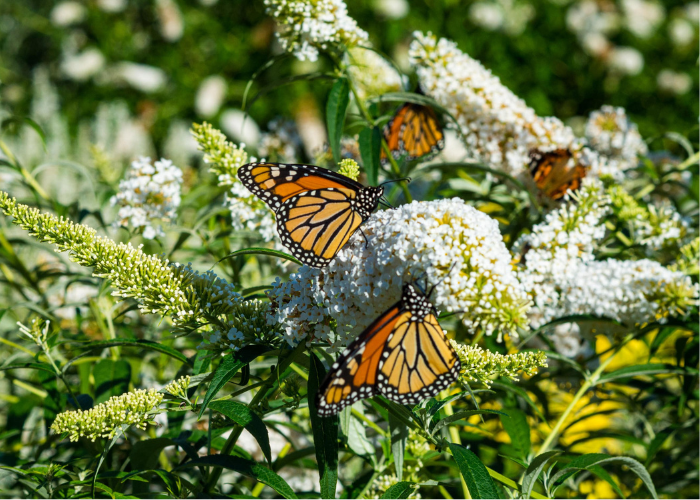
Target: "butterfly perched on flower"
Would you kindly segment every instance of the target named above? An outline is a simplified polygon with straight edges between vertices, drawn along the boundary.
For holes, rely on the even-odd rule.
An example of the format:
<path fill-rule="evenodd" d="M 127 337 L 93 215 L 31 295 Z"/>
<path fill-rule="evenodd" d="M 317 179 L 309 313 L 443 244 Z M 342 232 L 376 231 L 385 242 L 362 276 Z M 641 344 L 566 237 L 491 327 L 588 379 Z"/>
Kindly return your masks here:
<path fill-rule="evenodd" d="M 407 102 L 400 107 L 385 127 L 383 133 L 392 156 L 396 159 L 403 157 L 408 161 L 436 153 L 444 148 L 444 134 L 434 110 L 428 106 Z M 380 155 L 380 160 L 383 166 L 390 160 L 382 148 Z"/>
<path fill-rule="evenodd" d="M 284 245 L 304 264 L 314 267 L 326 267 L 355 232 L 377 207 L 384 191 L 382 187 L 366 187 L 341 174 L 314 165 L 269 163 L 249 163 L 239 168 L 238 176 L 245 187 L 262 200 L 275 212 L 278 232 Z"/>
<path fill-rule="evenodd" d="M 434 396 L 457 380 L 461 366 L 457 355 L 445 336 L 437 320 L 437 312 L 427 296 L 415 284 L 404 284 L 401 299 L 378 318 L 348 346 L 333 365 L 317 393 L 316 406 L 320 416 L 333 415 L 357 401 L 380 394 L 397 403 L 413 405 L 427 398 Z"/>
<path fill-rule="evenodd" d="M 582 180 L 587 174 L 589 168 L 574 162 L 572 152 L 564 148 L 542 153 L 536 150 L 531 151 L 529 169 L 535 184 L 544 195 L 555 201 L 564 197 L 569 190 L 574 191 L 580 188 Z"/>

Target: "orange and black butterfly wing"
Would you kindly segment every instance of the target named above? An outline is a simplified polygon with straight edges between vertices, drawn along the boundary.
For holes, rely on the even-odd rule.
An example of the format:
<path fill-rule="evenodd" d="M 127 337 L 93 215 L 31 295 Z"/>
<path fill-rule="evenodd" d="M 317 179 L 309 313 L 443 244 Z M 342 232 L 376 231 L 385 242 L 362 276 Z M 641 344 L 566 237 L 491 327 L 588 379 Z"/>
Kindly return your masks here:
<path fill-rule="evenodd" d="M 344 188 L 330 188 L 316 190 L 292 197 L 283 202 L 277 214 L 277 228 L 283 244 L 304 264 L 314 267 L 322 267 L 328 265 L 335 256 L 364 221 L 362 214 L 353 208 L 353 202 L 356 198 L 356 191 Z"/>
<path fill-rule="evenodd" d="M 381 393 L 389 399 L 402 404 L 415 404 L 436 394 L 454 382 L 458 377 L 460 364 L 456 354 L 447 341 L 433 313 L 433 309 L 425 295 L 417 291 L 413 285 L 406 285 L 400 302 L 392 307 L 364 331 L 343 353 L 340 358 L 332 367 L 317 396 L 318 415 L 333 415 L 356 401 Z"/>
<path fill-rule="evenodd" d="M 393 306 L 378 318 L 345 349 L 336 363 L 334 363 L 321 386 L 317 395 L 316 405 L 319 416 L 327 416 L 336 414 L 346 407 L 360 400 L 374 396 L 379 392 L 378 385 L 379 367 L 387 340 L 393 331 L 397 321 L 405 313 L 400 310 L 401 301 Z"/>
<path fill-rule="evenodd" d="M 384 130 L 384 136 L 393 157 L 397 159 L 404 155 L 408 161 L 439 152 L 444 146 L 444 134 L 434 110 L 428 106 L 412 103 L 405 103 L 397 111 Z M 379 155 L 383 165 L 389 160 L 383 149 Z"/>
<path fill-rule="evenodd" d="M 571 166 L 573 156 L 568 149 L 558 149 L 544 153 L 536 151 L 531 152 L 530 170 L 533 180 L 542 193 L 553 200 L 558 200 L 564 197 L 569 190 L 575 191 L 579 189 L 583 178 L 587 175 L 588 169 L 578 164 Z"/>
<path fill-rule="evenodd" d="M 326 169 L 310 165 L 265 163 L 250 163 L 239 168 L 238 175 L 243 184 L 275 211 L 278 232 L 284 245 L 303 263 L 315 267 L 326 266 L 377 206 L 379 198 L 383 192 L 382 188 L 364 187 L 351 179 Z"/>
<path fill-rule="evenodd" d="M 407 311 L 395 322 L 393 331 L 387 340 L 379 367 L 378 386 L 381 393 L 387 398 L 400 404 L 413 405 L 434 396 L 458 379 L 460 364 L 456 353 L 445 337 L 427 297 L 415 289 L 412 285 L 408 285 L 404 293 L 404 303 Z"/>
<path fill-rule="evenodd" d="M 249 163 L 240 167 L 238 171 L 238 177 L 246 188 L 268 204 L 273 211 L 277 212 L 284 202 L 307 191 L 332 188 L 359 191 L 363 186 L 349 178 L 335 172 L 317 166 L 301 164 L 259 163 Z"/>

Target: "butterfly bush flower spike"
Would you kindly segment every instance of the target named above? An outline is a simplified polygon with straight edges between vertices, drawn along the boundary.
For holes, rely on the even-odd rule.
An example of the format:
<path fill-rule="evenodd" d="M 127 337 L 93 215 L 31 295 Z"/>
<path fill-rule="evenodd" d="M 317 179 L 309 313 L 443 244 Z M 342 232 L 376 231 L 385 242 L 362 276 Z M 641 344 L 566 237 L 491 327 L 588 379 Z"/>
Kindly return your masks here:
<path fill-rule="evenodd" d="M 180 195 L 182 180 L 182 171 L 169 160 L 163 159 L 152 163 L 150 158 L 143 157 L 132 163 L 127 173 L 126 178 L 119 183 L 119 191 L 111 200 L 112 205 L 119 205 L 118 220 L 113 224 L 118 227 L 126 227 L 141 231 L 145 239 L 151 239 L 164 236 L 163 226 L 172 222 L 175 218 L 181 199 Z"/>
<path fill-rule="evenodd" d="M 516 334 L 519 327 L 526 327 L 529 299 L 513 272 L 510 255 L 504 244 L 496 221 L 458 199 L 418 202 L 373 214 L 362 228 L 370 243 L 356 233 L 327 268 L 317 269 L 303 267 L 286 282 L 276 281 L 268 295 L 276 306 L 269 318 L 272 323 L 283 323 L 285 330 L 285 337 L 291 345 L 304 339 L 330 342 L 334 348 L 341 348 L 347 344 L 400 298 L 403 284 L 416 279 L 421 286 L 424 279 L 435 288 L 430 300 L 441 311 L 458 312 L 464 325 L 472 332 L 481 330 L 489 335 Z"/>
<path fill-rule="evenodd" d="M 225 135 L 206 122 L 202 124 L 193 124 L 192 133 L 198 144 L 198 149 L 204 152 L 204 161 L 211 165 L 210 170 L 218 176 L 219 185 L 229 187 L 224 203 L 229 208 L 232 218 L 231 226 L 234 231 L 249 231 L 257 234 L 266 242 L 276 241 L 275 221 L 274 214 L 268 209 L 266 205 L 246 189 L 238 180 L 236 174 L 241 165 L 257 160 L 249 156 L 244 150 L 244 143 L 237 146 L 226 140 Z"/>
<path fill-rule="evenodd" d="M 607 175 L 617 180 L 621 179 L 625 170 L 636 167 L 638 156 L 647 154 L 647 147 L 640 134 L 636 125 L 629 120 L 623 108 L 604 105 L 601 109 L 591 113 L 585 127 L 585 136 L 591 148 L 607 159 L 604 170 L 600 171 L 601 176 Z"/>
<path fill-rule="evenodd" d="M 85 267 L 94 267 L 93 276 L 108 279 L 113 289 L 112 295 L 119 297 L 130 297 L 136 300 L 143 314 L 157 314 L 169 317 L 177 328 L 192 327 L 222 323 L 222 319 L 232 312 L 242 299 L 231 284 L 221 279 L 211 271 L 201 274 L 188 265 L 184 266 L 156 256 L 147 254 L 129 244 L 116 243 L 108 238 L 97 236 L 95 229 L 49 214 L 43 214 L 39 210 L 18 203 L 0 190 L 0 208 L 4 214 L 13 218 L 13 223 L 30 232 L 38 241 L 53 244 L 58 252 L 68 252 L 71 260 Z"/>
<path fill-rule="evenodd" d="M 522 372 L 529 376 L 535 375 L 540 367 L 547 367 L 546 354 L 542 351 L 529 351 L 505 355 L 494 353 L 477 346 L 464 345 L 454 340 L 449 340 L 458 356 L 461 364 L 460 377 L 468 381 L 477 381 L 489 386 L 495 378 L 503 376 L 515 381 L 518 381 L 517 375 Z"/>
<path fill-rule="evenodd" d="M 139 390 L 110 398 L 107 402 L 99 404 L 89 410 L 68 411 L 58 415 L 51 426 L 52 430 L 59 434 L 68 432 L 70 441 L 76 441 L 84 436 L 94 442 L 98 438 L 112 439 L 122 430 L 122 426 L 133 426 L 139 429 L 144 430 L 148 424 L 153 422 L 155 413 L 163 398 L 163 394 L 157 392 L 153 389 L 148 390 Z"/>
<path fill-rule="evenodd" d="M 348 50 L 346 57 L 348 72 L 357 89 L 358 97 L 363 100 L 388 93 L 401 91 L 403 87 L 403 79 L 396 69 L 383 57 L 373 50 L 360 47 L 356 47 Z"/>
<path fill-rule="evenodd" d="M 416 32 L 409 53 L 411 64 L 415 67 L 421 89 L 451 113 L 459 124 L 469 153 L 474 158 L 515 174 L 521 173 L 528 166 L 530 150 L 537 149 L 543 152 L 566 147 L 572 151 L 575 161 L 589 167 L 597 159 L 575 136 L 572 130 L 555 117 L 541 118 L 495 76 L 479 62 L 459 50 L 454 42 L 428 34 Z"/>
<path fill-rule="evenodd" d="M 293 53 L 299 60 L 317 61 L 320 50 L 338 50 L 341 46 L 350 47 L 366 43 L 368 39 L 368 34 L 357 26 L 357 22 L 348 15 L 346 4 L 341 0 L 265 0 L 266 12 L 278 22 L 277 38 L 284 51 Z"/>
<path fill-rule="evenodd" d="M 570 315 L 591 315 L 610 318 L 626 324 L 643 324 L 655 320 L 662 321 L 671 314 L 686 315 L 697 302 L 698 286 L 693 284 L 689 277 L 666 268 L 657 262 L 645 259 L 636 261 L 622 261 L 611 259 L 596 261 L 593 253 L 605 233 L 604 217 L 610 210 L 611 199 L 604 193 L 601 181 L 587 178 L 579 192 L 571 196 L 570 201 L 548 214 L 544 222 L 534 227 L 532 233 L 524 237 L 517 246 L 528 249 L 524 256 L 525 263 L 519 273 L 520 281 L 533 299 L 534 306 L 530 312 L 532 326 L 537 327 L 559 318 Z"/>
<path fill-rule="evenodd" d="M 339 168 L 339 173 L 355 181 L 358 179 L 360 172 L 359 166 L 355 160 L 349 159 L 345 159 L 340 161 Z"/>

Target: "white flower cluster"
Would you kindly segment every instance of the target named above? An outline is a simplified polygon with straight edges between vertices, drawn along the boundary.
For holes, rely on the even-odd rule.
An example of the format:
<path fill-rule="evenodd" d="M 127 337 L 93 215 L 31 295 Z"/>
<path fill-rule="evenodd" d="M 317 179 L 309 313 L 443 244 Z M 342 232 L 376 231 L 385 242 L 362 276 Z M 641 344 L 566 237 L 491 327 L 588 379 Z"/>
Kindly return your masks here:
<path fill-rule="evenodd" d="M 368 37 L 367 33 L 358 27 L 356 21 L 347 14 L 347 7 L 343 0 L 265 0 L 266 9 L 268 14 L 275 18 L 279 26 L 277 37 L 283 49 L 294 54 L 300 60 L 317 61 L 319 49 L 324 50 L 343 45 L 347 47 L 354 46 L 366 41 Z"/>
<path fill-rule="evenodd" d="M 522 250 L 529 248 L 524 255 L 525 267 L 519 274 L 520 281 L 533 299 L 535 306 L 531 311 L 532 326 L 537 327 L 556 319 L 571 315 L 592 315 L 610 318 L 626 324 L 644 323 L 655 320 L 662 321 L 670 314 L 686 315 L 690 307 L 697 303 L 698 288 L 684 273 L 672 271 L 652 260 L 624 261 L 615 260 L 595 261 L 593 253 L 596 243 L 606 234 L 602 218 L 610 209 L 610 198 L 602 193 L 600 182 L 589 179 L 569 203 L 549 213 L 544 223 L 534 227 L 532 233 L 524 237 L 520 243 Z"/>
<path fill-rule="evenodd" d="M 270 310 L 270 304 L 259 300 L 239 301 L 222 321 L 225 326 L 224 331 L 217 329 L 203 333 L 204 340 L 197 348 L 223 353 L 233 351 L 237 351 L 245 345 L 258 344 L 269 344 L 275 341 L 281 335 L 277 324 L 268 324 L 268 317 Z"/>
<path fill-rule="evenodd" d="M 356 86 L 359 98 L 363 100 L 370 97 L 379 96 L 391 92 L 397 92 L 403 90 L 403 79 L 400 73 L 383 57 L 373 50 L 360 47 L 350 48 L 345 59 L 348 66 L 348 72 Z"/>
<path fill-rule="evenodd" d="M 152 163 L 150 158 L 142 157 L 132 163 L 125 179 L 119 182 L 119 191 L 111 200 L 112 205 L 119 205 L 118 219 L 114 224 L 118 227 L 129 227 L 143 232 L 143 237 L 149 239 L 165 235 L 163 225 L 171 223 L 175 217 L 181 200 L 180 196 L 182 180 L 182 171 L 169 160 L 165 159 Z"/>
<path fill-rule="evenodd" d="M 530 150 L 547 151 L 558 148 L 569 148 L 574 152 L 577 161 L 587 164 L 587 155 L 580 155 L 583 146 L 576 139 L 572 130 L 555 117 L 541 118 L 523 101 L 502 84 L 499 79 L 477 61 L 459 50 L 455 43 L 444 38 L 438 39 L 430 33 L 426 35 L 416 31 L 409 53 L 411 62 L 415 67 L 422 90 L 444 107 L 456 118 L 463 133 L 469 153 L 476 158 L 489 164 L 517 174 L 528 166 Z"/>
<path fill-rule="evenodd" d="M 374 213 L 362 228 L 369 243 L 358 232 L 338 254 L 328 267 L 321 269 L 302 268 L 286 282 L 277 281 L 268 295 L 276 307 L 270 318 L 271 323 L 284 323 L 286 340 L 292 345 L 306 338 L 327 341 L 336 349 L 344 346 L 400 298 L 403 284 L 415 279 L 421 285 L 436 286 L 430 300 L 440 310 L 460 314 L 463 324 L 472 332 L 480 330 L 489 335 L 515 334 L 518 327 L 526 327 L 529 301 L 514 273 L 510 255 L 504 244 L 496 221 L 456 198 L 428 202 L 416 202 L 391 210 Z M 336 334 L 329 338 L 332 329 Z"/>
<path fill-rule="evenodd" d="M 639 222 L 638 227 L 639 235 L 641 238 L 641 243 L 653 250 L 659 250 L 669 243 L 680 242 L 687 233 L 688 227 L 688 223 L 670 202 L 667 202 L 658 206 L 650 204 L 647 208 L 648 212 L 648 219 Z"/>
<path fill-rule="evenodd" d="M 534 6 L 528 2 L 512 0 L 489 0 L 485 1 L 478 1 L 470 5 L 469 10 L 470 19 L 473 23 L 482 28 L 489 31 L 501 31 L 510 36 L 516 36 L 522 34 L 528 24 L 534 17 L 536 13 Z"/>
<path fill-rule="evenodd" d="M 573 202 L 567 203 L 547 214 L 544 222 L 534 227 L 531 234 L 524 236 L 517 244 L 524 253 L 525 267 L 519 274 L 519 279 L 534 301 L 535 306 L 531 311 L 531 320 L 535 327 L 550 321 L 559 316 L 559 284 L 577 279 L 580 266 L 594 260 L 593 253 L 596 241 L 604 237 L 605 229 L 602 219 L 608 211 L 609 199 L 604 195 L 601 181 L 586 179 L 580 191 L 572 196 Z"/>
<path fill-rule="evenodd" d="M 262 134 L 258 148 L 259 155 L 267 161 L 289 163 L 298 163 L 299 153 L 302 146 L 301 138 L 298 133 L 294 122 L 277 118 L 269 122 L 268 126 L 269 132 Z"/>
<path fill-rule="evenodd" d="M 610 175 L 617 179 L 621 179 L 623 171 L 636 166 L 638 156 L 647 154 L 647 147 L 638 131 L 637 126 L 629 120 L 623 108 L 605 105 L 599 110 L 593 111 L 588 118 L 585 129 L 585 136 L 591 148 L 607 159 L 599 175 Z"/>

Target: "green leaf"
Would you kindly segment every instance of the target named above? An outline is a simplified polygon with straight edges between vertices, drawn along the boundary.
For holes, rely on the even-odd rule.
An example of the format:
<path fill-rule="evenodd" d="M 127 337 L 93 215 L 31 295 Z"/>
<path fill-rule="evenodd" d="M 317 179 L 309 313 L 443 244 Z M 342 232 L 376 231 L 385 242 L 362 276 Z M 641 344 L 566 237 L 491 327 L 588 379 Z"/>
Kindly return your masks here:
<path fill-rule="evenodd" d="M 167 447 L 175 444 L 172 440 L 168 438 L 162 437 L 138 441 L 134 444 L 129 455 L 133 469 L 146 470 L 154 469 L 159 463 L 158 458 L 163 449 Z"/>
<path fill-rule="evenodd" d="M 499 497 L 496 487 L 485 466 L 473 452 L 458 444 L 450 443 L 449 448 L 453 455 L 456 461 L 460 471 L 466 483 L 472 498 L 477 499 L 495 499 Z"/>
<path fill-rule="evenodd" d="M 179 351 L 154 341 L 138 339 L 118 339 L 120 340 L 82 342 L 76 343 L 69 343 L 77 349 L 83 349 L 87 351 L 99 350 L 111 347 L 137 347 L 140 349 L 145 349 L 157 351 L 167 355 L 191 367 L 191 365 L 186 356 Z M 80 357 L 76 357 L 67 362 L 62 368 L 63 373 L 66 373 L 67 368 Z"/>
<path fill-rule="evenodd" d="M 468 418 L 473 415 L 494 414 L 503 416 L 508 417 L 505 413 L 495 410 L 489 410 L 483 409 L 481 410 L 471 410 L 461 411 L 453 414 L 444 418 L 437 422 L 431 431 L 431 435 L 435 435 L 436 432 L 443 427 L 453 422 L 464 419 Z"/>
<path fill-rule="evenodd" d="M 626 466 L 636 474 L 643 482 L 651 494 L 653 498 L 658 498 L 654 485 L 645 467 L 639 462 L 629 457 L 611 457 L 606 454 L 595 453 L 597 454 L 588 454 L 580 456 L 570 462 L 567 467 L 557 472 L 551 479 L 552 486 L 551 491 L 552 494 L 570 477 L 583 470 L 590 470 L 594 466 L 602 466 L 609 463 L 618 463 Z"/>
<path fill-rule="evenodd" d="M 522 486 L 522 498 L 530 498 L 531 493 L 540 474 L 550 459 L 562 453 L 558 451 L 549 451 L 534 458 L 529 465 L 523 477 Z"/>
<path fill-rule="evenodd" d="M 97 363 L 93 369 L 93 374 L 95 382 L 95 403 L 97 404 L 105 402 L 113 396 L 118 396 L 128 392 L 129 384 L 131 377 L 131 367 L 128 361 L 122 359 L 115 361 L 108 359 L 104 359 Z"/>
<path fill-rule="evenodd" d="M 212 381 L 208 389 L 201 406 L 198 418 L 201 418 L 205 410 L 213 398 L 218 392 L 241 368 L 249 363 L 259 356 L 270 350 L 269 346 L 259 345 L 250 345 L 244 347 L 231 355 L 225 356 L 215 371 Z"/>
<path fill-rule="evenodd" d="M 262 451 L 269 463 L 271 462 L 271 450 L 267 428 L 260 417 L 243 404 L 232 401 L 214 401 L 209 404 L 209 408 L 219 412 L 231 419 L 237 424 L 242 426 L 252 434 L 260 446 Z"/>
<path fill-rule="evenodd" d="M 175 468 L 174 470 L 198 466 L 219 467 L 234 471 L 252 478 L 269 486 L 285 498 L 293 499 L 297 498 L 294 492 L 285 480 L 273 471 L 261 464 L 235 456 L 215 455 L 211 455 L 195 459 L 187 462 Z"/>
<path fill-rule="evenodd" d="M 54 375 L 56 374 L 52 366 L 46 363 L 24 362 L 26 363 L 16 363 L 9 365 L 0 367 L 0 371 L 3 371 L 17 369 L 33 369 L 42 371 L 50 373 Z"/>
<path fill-rule="evenodd" d="M 365 427 L 358 417 L 352 414 L 353 409 L 364 416 L 364 406 L 359 400 L 350 407 L 345 408 L 351 410 L 345 431 L 349 448 L 356 454 L 363 457 L 369 457 L 372 462 L 375 463 L 375 448 L 367 437 Z"/>
<path fill-rule="evenodd" d="M 373 186 L 377 186 L 380 160 L 381 141 L 382 137 L 378 127 L 366 127 L 359 133 L 359 147 L 364 169 L 367 176 L 368 183 Z"/>
<path fill-rule="evenodd" d="M 350 87 L 347 78 L 338 78 L 331 89 L 326 108 L 326 114 L 329 142 L 332 150 L 334 161 L 337 165 L 341 161 L 340 148 L 340 142 L 342 135 L 346 112 L 349 104 Z"/>
<path fill-rule="evenodd" d="M 538 407 L 533 401 L 524 389 L 520 387 L 515 385 L 511 382 L 507 380 L 502 379 L 504 383 L 495 382 L 490 386 L 494 389 L 500 389 L 505 390 L 511 392 L 520 397 L 527 403 L 540 418 L 543 421 L 547 421 L 546 420 L 540 409 Z"/>
<path fill-rule="evenodd" d="M 316 397 L 320 386 L 326 374 L 326 370 L 320 360 L 314 353 L 310 353 L 311 363 L 308 382 L 308 402 L 310 418 L 316 452 L 316 456 L 319 470 L 321 495 L 322 498 L 335 498 L 338 475 L 338 433 L 339 419 L 337 415 L 326 417 L 320 417 L 317 412 Z"/>
<path fill-rule="evenodd" d="M 522 458 L 526 458 L 529 454 L 531 445 L 530 434 L 530 428 L 525 413 L 518 409 L 508 409 L 504 412 L 508 415 L 501 415 L 501 423 L 511 439 L 511 443 L 517 455 Z"/>
<path fill-rule="evenodd" d="M 399 482 L 401 482 L 403 478 L 403 466 L 405 450 L 409 431 L 408 427 L 391 413 L 388 416 L 388 421 L 391 439 L 391 449 L 395 465 L 396 474 Z"/>
<path fill-rule="evenodd" d="M 689 372 L 694 374 L 698 371 L 689 368 L 681 369 L 671 364 L 653 363 L 651 364 L 644 364 L 625 367 L 602 375 L 598 380 L 597 385 L 615 380 L 628 378 L 638 376 L 661 374 L 689 374 Z"/>
<path fill-rule="evenodd" d="M 417 487 L 416 483 L 410 482 L 400 481 L 389 488 L 385 492 L 380 498 L 383 499 L 406 499 L 415 491 Z"/>
<path fill-rule="evenodd" d="M 675 433 L 677 429 L 674 426 L 670 426 L 656 433 L 655 437 L 649 444 L 647 450 L 647 456 L 645 464 L 648 467 L 653 460 L 655 456 L 669 437 Z"/>
<path fill-rule="evenodd" d="M 624 494 L 617 483 L 610 475 L 606 470 L 599 466 L 596 465 L 589 467 L 590 472 L 607 482 L 613 489 L 621 498 L 625 498 Z"/>
<path fill-rule="evenodd" d="M 218 261 L 219 263 L 227 259 L 238 256 L 245 255 L 263 255 L 275 257 L 293 262 L 299 265 L 301 265 L 300 261 L 291 255 L 284 252 L 267 248 L 256 247 L 252 247 L 235 251 L 229 254 Z"/>

